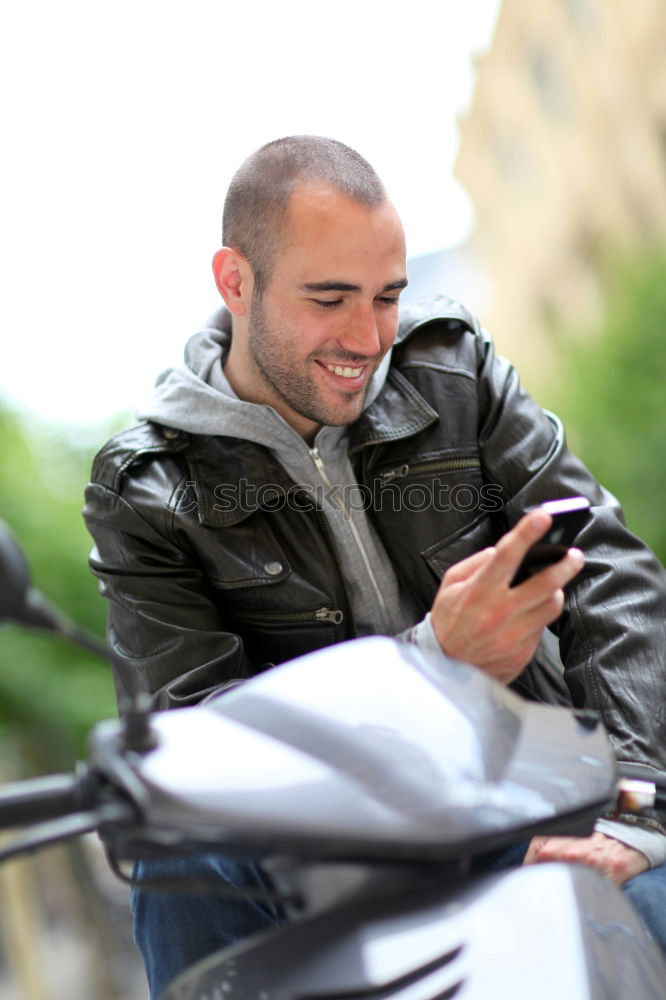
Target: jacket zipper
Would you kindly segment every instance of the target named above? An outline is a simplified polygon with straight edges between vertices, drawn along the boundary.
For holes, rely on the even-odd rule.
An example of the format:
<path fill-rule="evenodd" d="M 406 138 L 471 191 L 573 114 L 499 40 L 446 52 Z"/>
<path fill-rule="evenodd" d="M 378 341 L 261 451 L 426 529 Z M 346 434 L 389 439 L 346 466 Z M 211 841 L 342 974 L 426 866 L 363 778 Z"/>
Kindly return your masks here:
<path fill-rule="evenodd" d="M 411 465 L 407 463 L 403 464 L 385 472 L 380 473 L 378 477 L 383 484 L 398 478 L 402 478 L 408 475 L 419 475 L 432 472 L 441 472 L 461 470 L 481 467 L 480 460 L 475 458 L 462 458 L 456 459 L 442 460 Z"/>
<path fill-rule="evenodd" d="M 343 612 L 326 607 L 313 610 L 296 612 L 270 612 L 232 611 L 230 615 L 245 622 L 257 624 L 301 624 L 311 622 L 317 622 L 341 624 L 344 618 Z"/>
<path fill-rule="evenodd" d="M 388 622 L 388 614 L 385 601 L 361 538 L 351 513 L 342 500 L 340 507 L 352 533 L 374 591 L 378 604 L 382 611 L 385 621 Z M 309 449 L 314 463 L 323 481 L 328 488 L 332 490 L 333 486 L 328 475 L 323 461 L 317 447 Z"/>

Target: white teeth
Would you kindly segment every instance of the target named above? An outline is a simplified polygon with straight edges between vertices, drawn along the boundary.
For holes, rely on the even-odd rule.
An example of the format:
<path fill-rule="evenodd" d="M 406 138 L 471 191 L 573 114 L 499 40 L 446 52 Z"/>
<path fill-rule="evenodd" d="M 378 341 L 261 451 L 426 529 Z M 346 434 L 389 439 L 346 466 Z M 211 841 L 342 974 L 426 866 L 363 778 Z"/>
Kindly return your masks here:
<path fill-rule="evenodd" d="M 347 378 L 353 378 L 357 377 L 362 373 L 363 369 L 362 367 L 356 368 L 338 366 L 327 364 L 326 366 L 328 370 L 337 375 Z"/>

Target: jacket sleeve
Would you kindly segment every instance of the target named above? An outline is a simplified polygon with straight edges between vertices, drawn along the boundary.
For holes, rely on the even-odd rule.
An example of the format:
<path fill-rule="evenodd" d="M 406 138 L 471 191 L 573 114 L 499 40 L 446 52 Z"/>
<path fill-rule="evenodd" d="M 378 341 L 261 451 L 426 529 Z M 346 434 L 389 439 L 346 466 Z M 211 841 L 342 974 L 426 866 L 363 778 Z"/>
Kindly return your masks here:
<path fill-rule="evenodd" d="M 568 451 L 562 426 L 557 418 L 545 412 L 521 389 L 514 368 L 495 356 L 489 340 L 479 338 L 480 445 L 487 479 L 501 485 L 506 500 L 502 513 L 505 529 L 511 527 L 525 511 L 545 501 L 584 494 L 592 503 L 592 519 L 579 535 L 576 543 L 585 554 L 586 564 L 579 576 L 567 587 L 564 614 L 551 628 L 559 637 L 565 679 L 574 704 L 599 711 L 619 760 L 636 762 L 663 769 L 666 765 L 666 576 L 662 565 L 650 549 L 626 528 L 619 502 L 598 483 L 585 466 Z"/>
<path fill-rule="evenodd" d="M 100 591 L 109 603 L 107 637 L 118 699 L 146 690 L 152 695 L 154 708 L 163 709 L 193 704 L 251 673 L 240 637 L 226 631 L 204 575 L 196 561 L 167 531 L 165 518 L 143 516 L 140 506 L 107 485 L 91 481 L 86 491 L 84 518 L 95 543 L 90 560 L 91 569 L 100 580 Z"/>

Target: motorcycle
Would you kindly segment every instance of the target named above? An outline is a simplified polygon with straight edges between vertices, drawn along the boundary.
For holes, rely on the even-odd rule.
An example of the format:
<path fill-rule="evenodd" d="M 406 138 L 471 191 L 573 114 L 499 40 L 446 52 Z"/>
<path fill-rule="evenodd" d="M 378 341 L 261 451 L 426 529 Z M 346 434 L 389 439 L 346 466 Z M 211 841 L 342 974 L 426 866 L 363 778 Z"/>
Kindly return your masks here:
<path fill-rule="evenodd" d="M 103 841 L 110 864 L 121 878 L 133 859 L 214 850 L 259 860 L 271 877 L 270 895 L 290 917 L 286 923 L 201 960 L 170 983 L 162 1000 L 501 1000 L 610 1000 L 663 998 L 666 964 L 629 903 L 610 881 L 586 866 L 551 863 L 495 870 L 488 861 L 534 834 L 588 835 L 600 813 L 666 807 L 666 789 L 640 773 L 621 774 L 601 723 L 593 713 L 526 702 L 478 670 L 383 636 L 342 643 L 271 669 L 195 707 L 152 713 L 147 699 L 138 698 L 116 719 L 97 724 L 91 735 L 88 762 L 71 775 L 54 775 L 15 783 L 0 792 L 0 828 L 29 827 L 0 850 L 0 860 L 96 829 Z M 154 890 L 204 891 L 207 887 L 181 881 L 153 884 Z M 21 618 L 21 601 L 14 600 L 13 616 Z"/>

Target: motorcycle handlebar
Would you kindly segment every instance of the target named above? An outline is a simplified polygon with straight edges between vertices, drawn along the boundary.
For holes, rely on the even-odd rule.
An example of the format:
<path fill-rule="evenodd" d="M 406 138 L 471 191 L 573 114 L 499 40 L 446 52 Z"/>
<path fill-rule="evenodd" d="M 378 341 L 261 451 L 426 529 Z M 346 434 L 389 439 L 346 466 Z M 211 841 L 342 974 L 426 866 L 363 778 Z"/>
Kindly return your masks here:
<path fill-rule="evenodd" d="M 17 781 L 0 788 L 0 830 L 33 827 L 30 832 L 0 849 L 0 862 L 15 855 L 95 829 L 105 824 L 116 825 L 138 822 L 141 827 L 141 810 L 130 789 L 83 764 L 77 773 L 56 774 Z M 641 765 L 619 763 L 615 807 L 618 812 L 640 813 L 646 810 L 664 810 L 666 806 L 666 777 L 663 772 Z M 144 705 L 134 705 L 124 716 L 121 743 L 124 749 L 134 752 L 149 750 L 155 740 L 148 721 L 150 717 Z M 149 839 L 150 822 L 144 832 Z"/>
<path fill-rule="evenodd" d="M 138 818 L 135 806 L 114 788 L 88 768 L 74 774 L 57 774 L 18 781 L 0 788 L 0 830 L 29 828 L 9 840 L 0 839 L 0 864 L 12 858 L 98 830 L 107 824 L 120 825 L 132 824 Z"/>
<path fill-rule="evenodd" d="M 26 826 L 86 811 L 93 807 L 95 803 L 89 774 L 87 771 L 80 774 L 57 774 L 24 780 L 4 785 L 0 791 L 0 829 L 8 829 L 21 826 Z"/>

